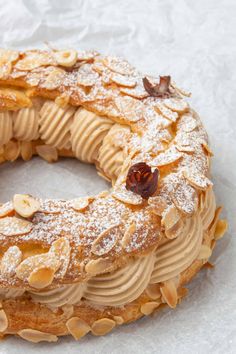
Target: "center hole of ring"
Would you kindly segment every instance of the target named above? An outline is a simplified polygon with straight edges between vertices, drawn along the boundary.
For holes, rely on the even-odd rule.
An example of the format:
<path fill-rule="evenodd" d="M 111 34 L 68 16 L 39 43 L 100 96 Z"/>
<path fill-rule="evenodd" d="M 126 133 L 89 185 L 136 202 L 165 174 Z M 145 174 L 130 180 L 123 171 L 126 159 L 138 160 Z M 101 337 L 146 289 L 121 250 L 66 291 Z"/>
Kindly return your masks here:
<path fill-rule="evenodd" d="M 34 157 L 33 159 L 27 162 L 20 160 L 10 163 L 5 163 L 0 166 L 0 203 L 2 203 L 12 199 L 14 194 L 30 194 L 36 197 L 58 199 L 66 199 L 66 200 L 84 196 L 95 195 L 102 191 L 107 190 L 112 186 L 102 178 L 98 176 L 95 166 L 81 162 L 75 159 L 69 158 L 60 158 L 58 162 L 50 164 L 38 157 Z"/>

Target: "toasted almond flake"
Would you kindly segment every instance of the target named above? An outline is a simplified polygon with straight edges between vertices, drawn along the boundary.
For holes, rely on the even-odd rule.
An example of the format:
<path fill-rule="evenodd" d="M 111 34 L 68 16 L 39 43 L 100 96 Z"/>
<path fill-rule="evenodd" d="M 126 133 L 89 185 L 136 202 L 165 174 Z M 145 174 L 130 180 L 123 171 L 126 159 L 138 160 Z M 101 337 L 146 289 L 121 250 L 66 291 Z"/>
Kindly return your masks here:
<path fill-rule="evenodd" d="M 212 251 L 210 247 L 206 245 L 202 245 L 198 256 L 197 258 L 200 260 L 202 260 L 210 258 L 210 257 L 212 253 Z"/>
<path fill-rule="evenodd" d="M 58 88 L 62 83 L 65 78 L 65 73 L 62 69 L 53 67 L 47 72 L 47 78 L 46 76 L 44 80 L 41 84 L 41 87 L 45 88 L 48 90 L 54 90 Z"/>
<path fill-rule="evenodd" d="M 183 231 L 184 224 L 182 219 L 180 219 L 177 223 L 170 228 L 165 230 L 165 234 L 168 239 L 173 239 L 181 235 L 182 229 Z"/>
<path fill-rule="evenodd" d="M 97 336 L 102 335 L 104 335 L 111 331 L 115 326 L 116 324 L 116 322 L 108 318 L 102 318 L 102 319 L 95 321 L 91 327 L 92 333 Z"/>
<path fill-rule="evenodd" d="M 112 196 L 118 200 L 124 203 L 134 205 L 139 205 L 143 203 L 143 200 L 141 196 L 132 192 L 133 191 L 129 191 L 124 187 L 119 187 L 121 188 L 117 188 L 112 192 Z"/>
<path fill-rule="evenodd" d="M 5 146 L 4 155 L 5 159 L 12 162 L 16 160 L 19 157 L 20 153 L 20 144 L 18 142 L 14 141 L 9 141 Z"/>
<path fill-rule="evenodd" d="M 55 241 L 54 241 L 49 251 L 49 254 L 51 254 L 55 256 L 58 260 L 60 262 L 60 266 L 58 270 L 57 271 L 62 278 L 66 273 L 69 265 L 70 259 L 71 249 L 69 240 L 64 237 L 62 237 Z"/>
<path fill-rule="evenodd" d="M 72 207 L 75 211 L 79 211 L 80 212 L 85 210 L 88 206 L 91 200 L 91 198 L 87 197 L 80 197 L 82 198 L 77 198 L 71 201 Z"/>
<path fill-rule="evenodd" d="M 121 116 L 122 117 L 127 120 L 131 122 L 136 122 L 143 118 L 144 114 L 144 111 L 145 107 L 142 102 L 138 101 L 131 97 L 124 96 L 120 96 L 115 99 L 115 104 Z"/>
<path fill-rule="evenodd" d="M 172 163 L 174 163 L 180 160 L 180 158 L 182 158 L 183 154 L 174 148 L 176 147 L 170 147 L 170 148 L 165 151 L 166 152 L 161 153 L 155 158 L 150 162 L 150 164 L 151 166 L 160 167 L 168 165 Z"/>
<path fill-rule="evenodd" d="M 9 62 L 3 64 L 2 65 L 0 61 L 0 79 L 4 79 L 9 76 L 12 70 L 12 64 Z"/>
<path fill-rule="evenodd" d="M 198 197 L 196 192 L 194 188 L 188 184 L 186 183 L 179 183 L 174 189 L 171 193 L 172 199 L 174 203 L 177 208 L 178 209 L 185 214 L 189 214 L 190 215 L 194 213 L 198 205 Z"/>
<path fill-rule="evenodd" d="M 47 161 L 48 162 L 54 162 L 58 160 L 58 153 L 56 148 L 48 145 L 38 145 L 40 146 L 36 146 L 36 151 L 40 157 Z"/>
<path fill-rule="evenodd" d="M 125 88 L 121 87 L 120 91 L 125 94 L 133 98 L 138 99 L 143 99 L 148 97 L 149 95 L 147 91 L 143 88 L 143 86 L 138 85 L 133 88 Z"/>
<path fill-rule="evenodd" d="M 162 296 L 164 300 L 171 308 L 175 308 L 176 307 L 178 298 L 176 286 L 172 280 L 170 280 L 165 282 L 161 285 L 160 289 Z"/>
<path fill-rule="evenodd" d="M 182 88 L 178 88 L 180 87 L 176 86 L 176 83 L 171 80 L 171 86 L 180 94 L 184 96 L 189 97 L 192 95 L 190 94 L 192 93 L 188 92 Z"/>
<path fill-rule="evenodd" d="M 175 206 L 175 205 L 172 204 L 165 210 L 162 216 L 161 224 L 164 226 L 165 230 L 169 230 L 170 229 L 175 225 L 177 224 L 181 217 L 181 216 L 179 212 Z"/>
<path fill-rule="evenodd" d="M 18 247 L 16 246 L 12 246 L 8 248 L 8 249 L 4 254 L 1 260 L 0 271 L 3 276 L 8 276 L 10 277 L 15 274 L 16 269 L 17 267 L 20 263 L 22 259 L 22 253 Z"/>
<path fill-rule="evenodd" d="M 89 325 L 84 321 L 81 319 L 77 317 L 73 317 L 66 322 L 66 326 L 71 335 L 73 336 L 75 340 L 78 340 L 86 335 L 91 329 Z"/>
<path fill-rule="evenodd" d="M 17 60 L 19 56 L 19 52 L 14 50 L 11 50 L 0 48 L 0 64 L 9 62 L 13 62 Z"/>
<path fill-rule="evenodd" d="M 39 210 L 40 206 L 40 205 L 39 201 L 32 197 L 32 196 L 24 194 L 15 194 L 13 198 L 13 206 L 16 212 L 21 216 L 27 218 L 32 216 Z"/>
<path fill-rule="evenodd" d="M 7 202 L 9 203 L 6 203 L 0 206 L 0 218 L 7 216 L 13 215 L 14 211 L 14 210 L 13 206 L 11 202 Z"/>
<path fill-rule="evenodd" d="M 55 270 L 50 268 L 44 267 L 46 268 L 41 268 L 36 270 L 31 273 L 28 279 L 29 285 L 34 288 L 37 289 L 42 289 L 48 286 L 52 283 L 54 277 L 55 271 Z"/>
<path fill-rule="evenodd" d="M 33 151 L 32 144 L 29 140 L 29 142 L 25 141 L 22 141 L 20 145 L 20 150 L 22 158 L 25 161 L 27 161 L 31 159 L 33 155 Z"/>
<path fill-rule="evenodd" d="M 133 223 L 129 225 L 125 232 L 123 237 L 121 241 L 122 248 L 124 248 L 124 249 L 130 244 L 132 236 L 135 233 L 136 229 L 136 225 L 137 224 Z"/>
<path fill-rule="evenodd" d="M 206 152 L 210 157 L 214 156 L 214 155 L 208 144 L 204 141 L 203 140 L 202 145 L 203 147 Z"/>
<path fill-rule="evenodd" d="M 152 212 L 157 215 L 160 216 L 162 215 L 164 211 L 167 207 L 167 203 L 165 199 L 161 196 L 156 196 L 154 197 L 150 197 L 148 200 L 148 204 L 150 205 L 151 209 Z"/>
<path fill-rule="evenodd" d="M 215 232 L 216 226 L 219 219 L 219 216 L 222 210 L 222 207 L 221 206 L 217 208 L 216 209 L 213 221 L 212 222 L 209 229 L 209 232 L 214 234 Z"/>
<path fill-rule="evenodd" d="M 2 308 L 0 311 L 0 332 L 4 332 L 7 328 L 8 326 L 8 320 L 5 312 Z"/>
<path fill-rule="evenodd" d="M 134 88 L 136 86 L 137 82 L 135 78 L 131 76 L 126 76 L 118 74 L 114 74 L 112 73 L 109 78 L 110 80 L 120 86 L 122 86 L 130 88 Z"/>
<path fill-rule="evenodd" d="M 49 333 L 45 333 L 37 330 L 31 329 L 23 329 L 16 333 L 20 336 L 20 337 L 26 340 L 34 343 L 38 343 L 43 341 L 50 342 L 57 342 L 58 338 L 57 336 Z"/>
<path fill-rule="evenodd" d="M 44 254 L 39 254 L 32 256 L 29 257 L 22 261 L 16 269 L 16 274 L 19 279 L 27 281 L 28 279 L 32 273 L 33 272 L 35 272 L 40 269 L 50 269 L 54 271 L 55 274 L 56 270 L 60 267 L 60 262 L 56 256 L 51 253 L 52 254 L 46 253 L 42 253 Z M 49 272 L 45 272 L 48 273 L 49 275 Z"/>
<path fill-rule="evenodd" d="M 122 316 L 114 316 L 113 318 L 115 321 L 117 325 L 122 325 L 124 322 L 124 320 Z"/>
<path fill-rule="evenodd" d="M 194 147 L 190 146 L 191 145 L 184 146 L 177 143 L 175 145 L 177 150 L 181 152 L 192 153 L 195 151 Z"/>
<path fill-rule="evenodd" d="M 201 190 L 205 190 L 212 186 L 213 184 L 205 175 L 197 173 L 199 172 L 189 169 L 187 169 L 183 171 L 183 173 L 184 177 L 188 180 L 189 184 L 196 188 Z"/>
<path fill-rule="evenodd" d="M 109 56 L 108 56 L 104 58 L 102 62 L 107 68 L 116 73 L 123 75 L 131 75 L 134 71 L 134 69 L 125 59 L 117 57 Z"/>
<path fill-rule="evenodd" d="M 177 112 L 182 113 L 188 109 L 189 107 L 188 103 L 182 99 L 168 98 L 170 99 L 165 99 L 163 102 L 164 105 L 171 110 Z"/>
<path fill-rule="evenodd" d="M 215 240 L 217 240 L 223 237 L 226 231 L 227 231 L 228 225 L 227 221 L 224 219 L 219 220 L 217 222 L 214 236 Z"/>
<path fill-rule="evenodd" d="M 173 122 L 175 122 L 177 120 L 178 116 L 179 115 L 175 112 L 174 112 L 168 108 L 162 103 L 157 103 L 154 107 L 154 108 L 158 113 L 162 115 L 166 118 Z"/>
<path fill-rule="evenodd" d="M 179 131 L 187 132 L 191 132 L 196 129 L 198 125 L 197 121 L 192 115 L 188 113 L 189 114 L 183 114 L 180 119 L 178 123 L 178 128 L 181 130 Z"/>
<path fill-rule="evenodd" d="M 160 302 L 156 302 L 152 301 L 154 302 L 148 302 L 142 305 L 140 309 L 140 310 L 143 314 L 147 316 L 148 315 L 149 315 L 158 307 L 162 303 Z"/>
<path fill-rule="evenodd" d="M 54 54 L 55 59 L 58 64 L 65 67 L 70 67 L 74 65 L 76 63 L 77 59 L 77 52 L 74 50 L 63 50 L 59 51 L 55 51 Z"/>
<path fill-rule="evenodd" d="M 0 234 L 2 234 L 6 236 L 14 236 L 27 234 L 32 230 L 33 224 L 30 222 L 29 221 L 20 219 L 16 217 L 6 217 L 0 219 Z"/>
<path fill-rule="evenodd" d="M 95 276 L 95 275 L 107 272 L 113 269 L 113 263 L 110 259 L 106 258 L 100 258 L 95 260 L 91 260 L 86 264 L 85 269 L 85 271 L 89 274 Z"/>
<path fill-rule="evenodd" d="M 21 59 L 15 64 L 15 68 L 19 70 L 25 71 L 29 71 L 42 66 L 55 65 L 56 65 L 56 61 L 55 61 L 51 52 L 35 51 L 27 51 L 29 52 L 25 52 L 24 57 Z"/>
<path fill-rule="evenodd" d="M 91 252 L 96 255 L 101 256 L 108 253 L 114 248 L 118 241 L 119 237 L 121 234 L 120 225 L 115 225 L 103 231 L 93 243 L 92 242 Z"/>
<path fill-rule="evenodd" d="M 147 290 L 145 290 L 148 296 L 153 300 L 159 299 L 161 296 L 160 288 L 160 284 L 149 284 L 146 289 Z"/>
<path fill-rule="evenodd" d="M 84 51 L 80 50 L 81 51 L 77 51 L 77 60 L 80 61 L 89 61 L 93 59 L 97 56 L 98 56 L 99 53 L 93 50 L 88 51 Z"/>
<path fill-rule="evenodd" d="M 79 68 L 77 75 L 77 84 L 82 86 L 89 87 L 95 85 L 99 78 L 99 76 L 97 72 L 92 70 L 92 69 L 91 65 L 87 64 L 85 64 Z"/>

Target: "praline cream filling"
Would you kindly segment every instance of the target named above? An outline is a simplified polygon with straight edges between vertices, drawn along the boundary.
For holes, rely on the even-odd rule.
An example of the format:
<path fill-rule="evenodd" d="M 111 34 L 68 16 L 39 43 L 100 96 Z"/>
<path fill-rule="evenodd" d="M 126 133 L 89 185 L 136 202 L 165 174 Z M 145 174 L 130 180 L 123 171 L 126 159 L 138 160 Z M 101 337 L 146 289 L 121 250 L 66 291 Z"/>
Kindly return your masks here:
<path fill-rule="evenodd" d="M 121 306 L 131 302 L 139 297 L 149 284 L 161 282 L 177 277 L 182 272 L 190 266 L 193 261 L 197 258 L 202 243 L 203 233 L 209 226 L 214 217 L 215 211 L 215 200 L 213 192 L 210 188 L 206 193 L 204 202 L 204 206 L 201 212 L 196 214 L 190 219 L 186 219 L 181 235 L 175 239 L 169 240 L 165 239 L 154 252 L 147 256 L 138 258 L 130 262 L 127 266 L 110 273 L 108 273 L 91 278 L 87 283 L 81 283 L 63 286 L 49 291 L 33 292 L 29 293 L 33 301 L 45 304 L 51 308 L 59 307 L 66 304 L 73 305 L 78 305 L 82 298 L 91 304 L 103 306 Z M 4 298 L 14 298 L 22 295 L 24 291 L 21 289 L 2 289 L 0 293 Z"/>

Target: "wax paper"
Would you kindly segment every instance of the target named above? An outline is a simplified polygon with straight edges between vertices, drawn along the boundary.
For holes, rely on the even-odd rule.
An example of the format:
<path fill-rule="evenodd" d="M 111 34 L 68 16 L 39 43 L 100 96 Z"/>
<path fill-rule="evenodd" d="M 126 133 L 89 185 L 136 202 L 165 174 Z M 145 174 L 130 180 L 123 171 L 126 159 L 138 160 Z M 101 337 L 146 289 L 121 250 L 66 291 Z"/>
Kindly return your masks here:
<path fill-rule="evenodd" d="M 79 342 L 73 341 L 71 337 L 61 339 L 55 344 L 31 344 L 19 339 L 9 338 L 0 343 L 0 353 L 57 353 L 136 353 L 236 353 L 236 347 L 236 198 L 236 70 L 235 22 L 236 4 L 235 0 L 200 0 L 196 1 L 178 0 L 77 0 L 4 1 L 0 0 L 0 46 L 23 49 L 28 48 L 46 48 L 45 41 L 49 42 L 51 46 L 58 48 L 96 49 L 102 53 L 120 55 L 125 57 L 145 73 L 171 75 L 178 84 L 192 92 L 191 104 L 199 113 L 208 131 L 215 156 L 212 163 L 213 180 L 217 197 L 217 203 L 224 206 L 223 216 L 229 220 L 229 230 L 224 238 L 219 242 L 212 258 L 215 268 L 203 270 L 189 285 L 190 295 L 174 310 L 166 308 L 153 316 L 144 318 L 133 324 L 120 327 L 105 337 L 94 337 L 90 335 Z M 68 198 L 95 193 L 109 187 L 107 183 L 97 176 L 95 168 L 72 159 L 63 159 L 53 166 L 37 158 L 26 163 L 18 162 L 0 167 L 0 192 L 1 202 L 10 199 L 15 192 L 22 193 L 26 192 L 43 197 Z"/>

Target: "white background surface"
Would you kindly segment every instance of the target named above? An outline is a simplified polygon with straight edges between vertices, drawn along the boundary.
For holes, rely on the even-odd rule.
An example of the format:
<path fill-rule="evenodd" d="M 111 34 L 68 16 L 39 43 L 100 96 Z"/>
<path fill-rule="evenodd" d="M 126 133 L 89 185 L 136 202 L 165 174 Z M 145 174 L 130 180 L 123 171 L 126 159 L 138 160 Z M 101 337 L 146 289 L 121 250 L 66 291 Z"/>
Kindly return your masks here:
<path fill-rule="evenodd" d="M 86 49 L 94 48 L 103 53 L 123 55 L 145 73 L 160 74 L 170 74 L 181 86 L 191 90 L 193 96 L 189 101 L 200 114 L 208 130 L 215 155 L 213 162 L 213 173 L 218 203 L 224 205 L 224 213 L 230 222 L 230 229 L 226 236 L 219 244 L 213 258 L 217 268 L 213 270 L 203 270 L 190 286 L 190 294 L 175 311 L 167 309 L 150 318 L 145 318 L 134 324 L 121 327 L 105 337 L 98 338 L 90 336 L 78 343 L 74 342 L 71 338 L 60 339 L 57 344 L 32 345 L 19 339 L 8 339 L 0 343 L 0 353 L 45 353 L 48 349 L 52 353 L 142 353 L 236 353 L 236 248 L 235 244 L 236 216 L 236 79 L 235 63 L 236 59 L 235 30 L 236 0 L 200 0 L 196 1 L 172 0 L 98 0 L 76 1 L 69 0 L 11 1 L 0 0 L 0 46 L 16 48 L 44 47 L 43 41 L 49 41 L 53 46 Z M 0 167 L 0 196 L 3 201 L 8 199 L 16 192 L 29 192 L 35 195 L 70 198 L 79 195 L 91 194 L 107 187 L 106 183 L 98 178 L 94 168 L 72 160 L 64 160 L 54 165 L 49 165 L 37 158 L 28 163 L 17 163 Z"/>

